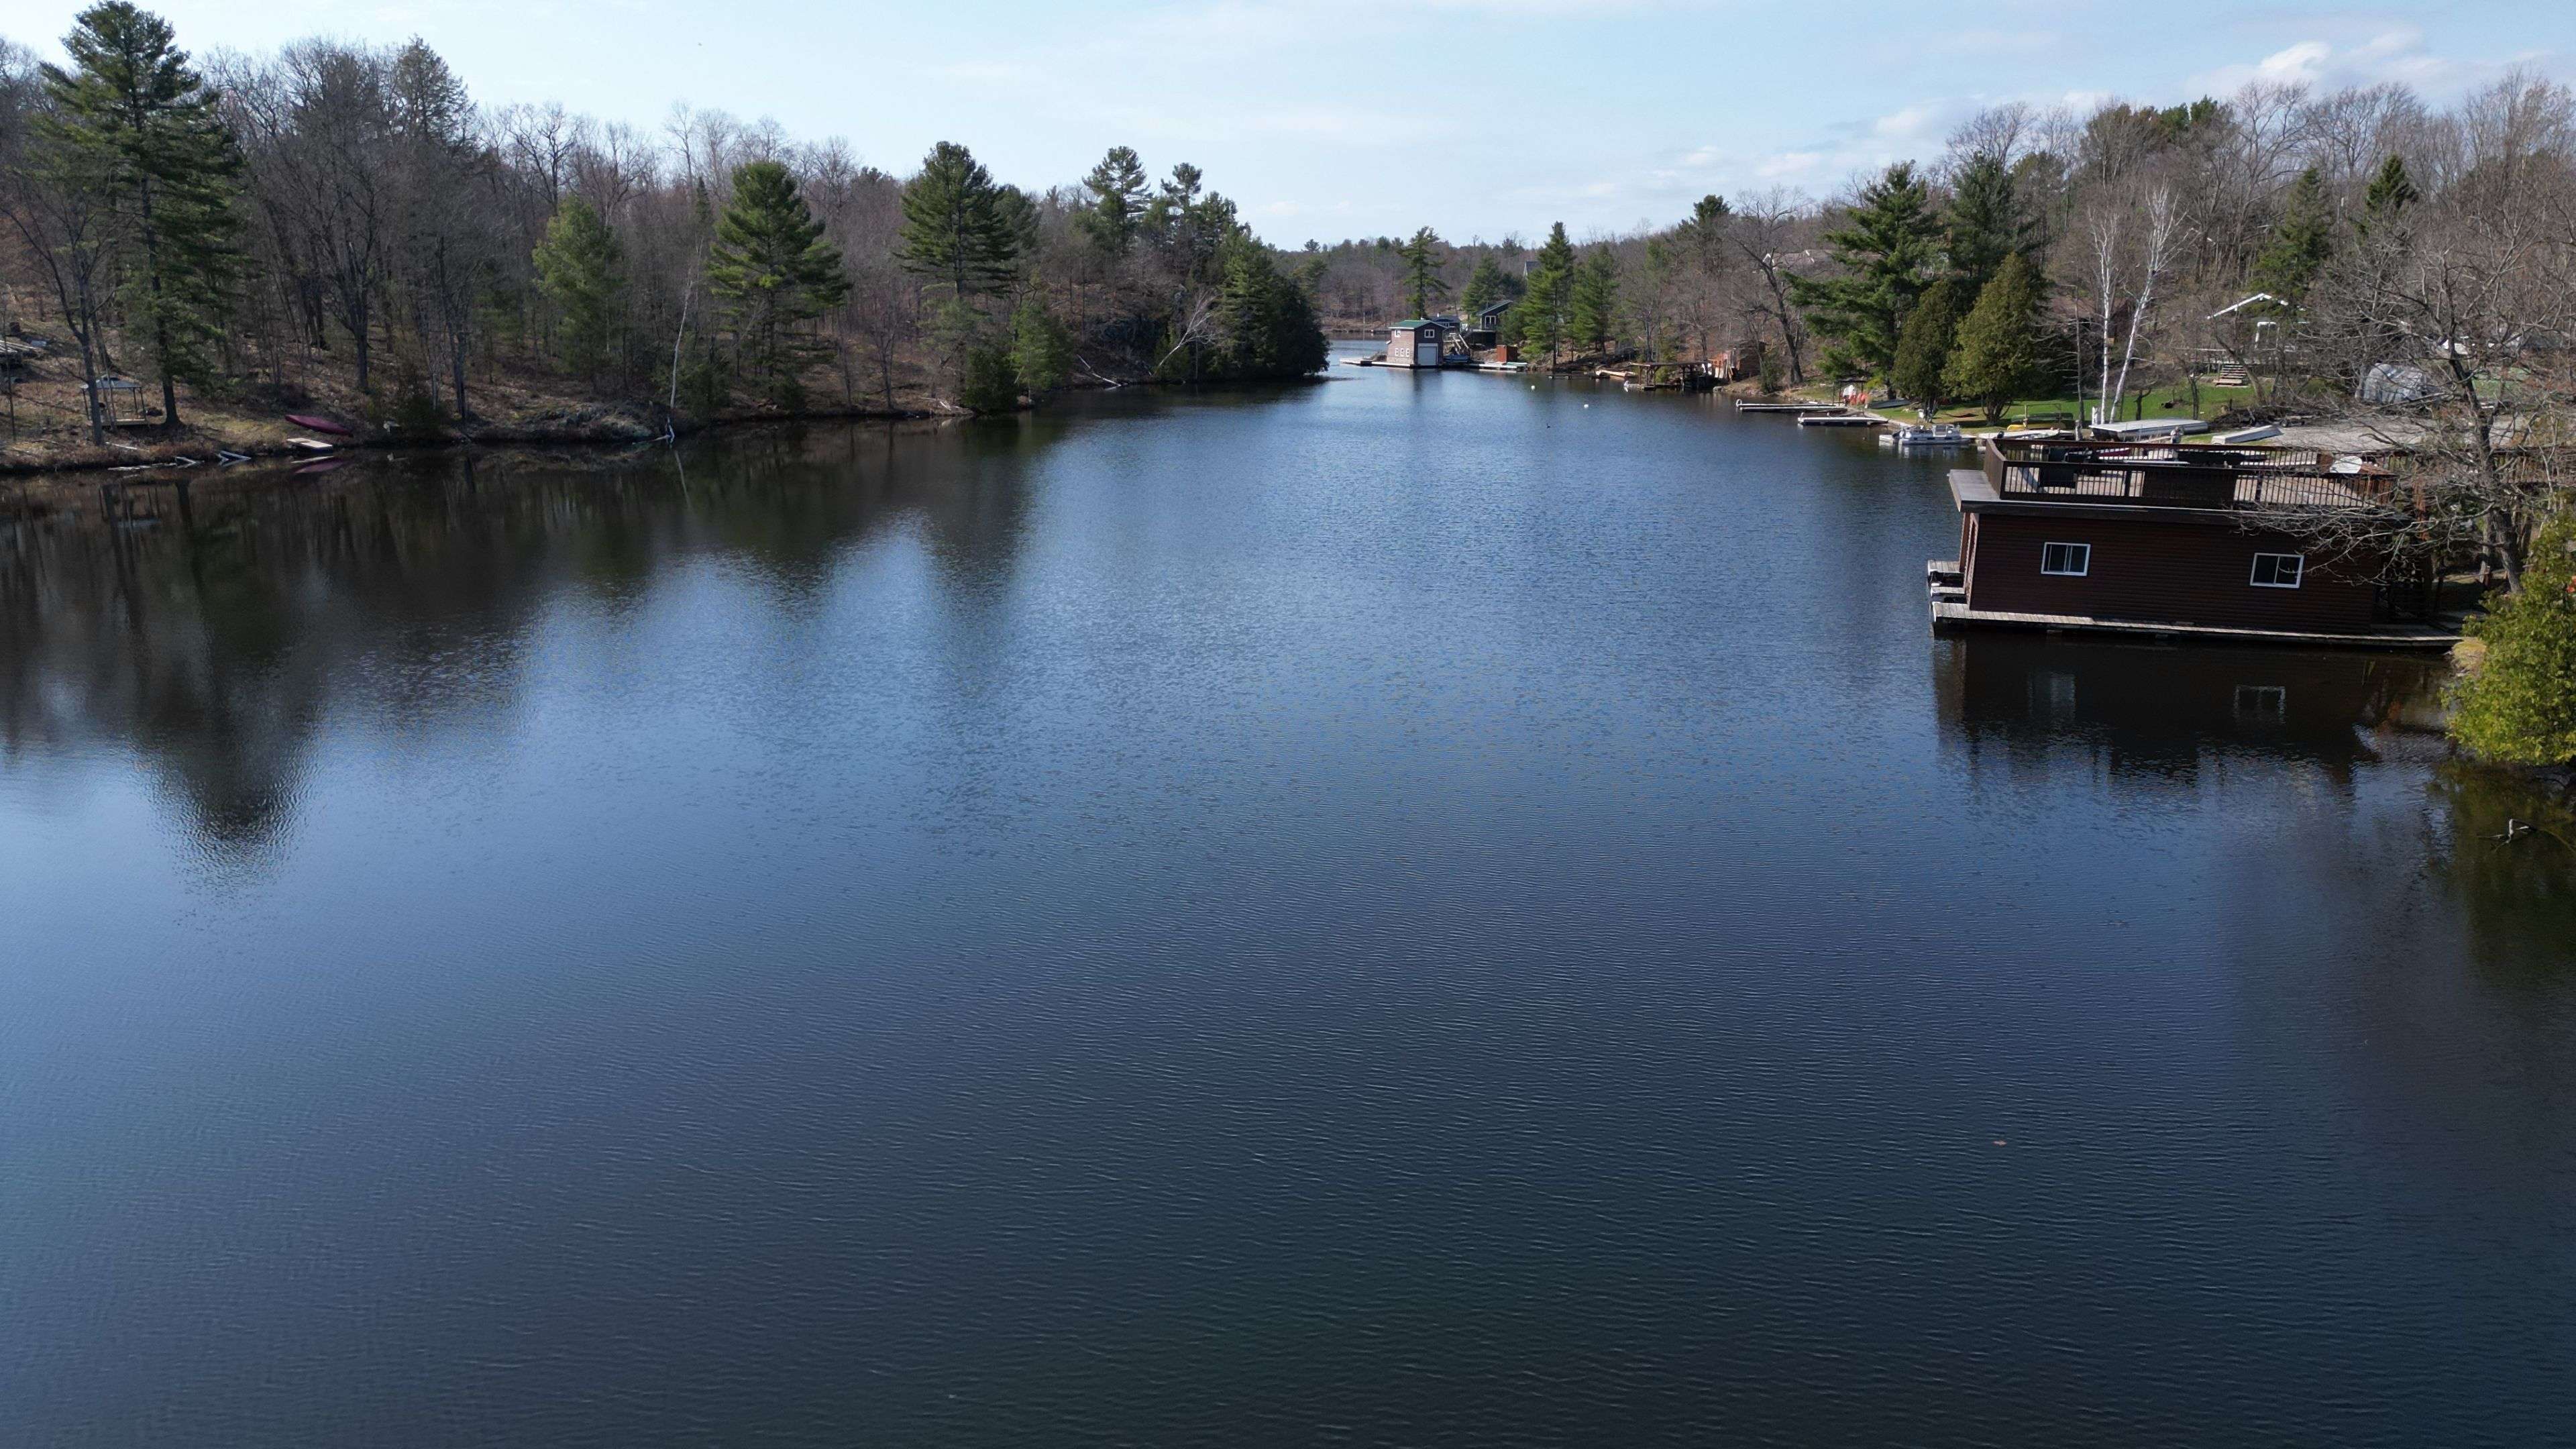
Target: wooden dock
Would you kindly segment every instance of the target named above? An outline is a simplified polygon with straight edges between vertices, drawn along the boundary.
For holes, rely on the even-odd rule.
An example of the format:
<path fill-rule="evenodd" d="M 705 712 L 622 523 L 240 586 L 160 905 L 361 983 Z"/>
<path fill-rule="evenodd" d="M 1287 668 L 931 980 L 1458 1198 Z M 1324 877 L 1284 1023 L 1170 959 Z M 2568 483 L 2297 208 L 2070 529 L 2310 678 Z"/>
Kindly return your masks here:
<path fill-rule="evenodd" d="M 1739 398 L 1734 401 L 1734 409 L 1741 413 L 1781 413 L 1798 414 L 1849 411 L 1844 405 L 1836 403 L 1798 402 L 1761 402 Z"/>

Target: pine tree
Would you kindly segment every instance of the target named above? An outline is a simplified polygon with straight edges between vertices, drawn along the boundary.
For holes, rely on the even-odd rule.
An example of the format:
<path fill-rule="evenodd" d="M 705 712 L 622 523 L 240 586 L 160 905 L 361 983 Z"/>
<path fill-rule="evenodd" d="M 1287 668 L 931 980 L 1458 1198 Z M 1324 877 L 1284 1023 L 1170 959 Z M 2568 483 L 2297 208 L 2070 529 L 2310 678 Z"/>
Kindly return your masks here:
<path fill-rule="evenodd" d="M 2312 166 L 2298 177 L 2284 197 L 2282 217 L 2256 260 L 2253 277 L 2256 286 L 2295 308 L 2303 302 L 2309 289 L 2333 256 L 2336 231 L 2332 207 L 2319 172 Z"/>
<path fill-rule="evenodd" d="M 1506 318 L 1506 337 L 1519 347 L 1544 351 L 1552 362 L 1565 337 L 1565 295 L 1570 280 L 1563 272 L 1541 269 L 1530 273 L 1523 296 Z"/>
<path fill-rule="evenodd" d="M 626 282 L 623 249 L 616 235 L 588 202 L 575 196 L 566 200 L 549 224 L 533 258 L 541 292 L 563 313 L 559 339 L 560 356 L 566 367 L 594 383 L 615 359 L 617 328 L 623 314 Z"/>
<path fill-rule="evenodd" d="M 1823 237 L 1844 275 L 1828 278 L 1791 277 L 1791 299 L 1805 311 L 1810 327 L 1828 341 L 1827 365 L 1846 373 L 1883 376 L 1893 363 L 1900 329 L 1930 279 L 1940 230 L 1926 186 L 1909 162 L 1899 162 L 1865 187 L 1843 225 Z"/>
<path fill-rule="evenodd" d="M 1033 397 L 1041 397 L 1063 386 L 1070 376 L 1073 362 L 1073 342 L 1066 328 L 1037 298 L 1032 297 L 1022 303 L 1013 316 L 1013 364 L 1019 387 Z"/>
<path fill-rule="evenodd" d="M 1552 363 L 1567 334 L 1567 315 L 1577 255 L 1561 221 L 1553 225 L 1548 239 L 1537 252 L 1520 302 L 1509 315 L 1508 334 L 1517 345 L 1543 349 Z"/>
<path fill-rule="evenodd" d="M 1187 283 L 1222 283 L 1222 247 L 1238 229 L 1235 206 L 1221 195 L 1204 192 L 1202 171 L 1188 163 L 1176 164 L 1147 206 L 1145 227 L 1157 240 L 1164 258 L 1175 276 Z"/>
<path fill-rule="evenodd" d="M 51 141 L 74 156 L 110 197 L 128 244 L 124 305 L 129 336 L 140 335 L 160 377 L 165 425 L 178 427 L 177 380 L 204 380 L 212 372 L 205 348 L 219 337 L 238 254 L 239 223 L 233 209 L 242 167 L 239 149 L 218 115 L 214 93 L 190 64 L 169 23 L 122 0 L 109 0 L 81 12 L 63 43 L 73 64 L 69 71 L 47 64 L 41 72 L 51 107 L 44 120 Z"/>
<path fill-rule="evenodd" d="M 1898 395 L 1915 403 L 1927 420 L 1942 407 L 1946 390 L 1945 374 L 1957 341 L 1960 326 L 1956 282 L 1945 278 L 1926 289 L 1902 328 L 1890 380 Z"/>
<path fill-rule="evenodd" d="M 1955 348 L 1943 374 L 1948 394 L 1983 405 L 1988 423 L 2000 423 L 2005 405 L 2043 385 L 2045 373 L 2040 326 L 2043 299 L 2037 274 L 2027 259 L 2016 252 L 2008 256 L 1958 328 Z"/>
<path fill-rule="evenodd" d="M 1608 246 L 1596 248 L 1573 273 L 1568 286 L 1566 305 L 1568 334 L 1577 347 L 1600 352 L 1610 351 L 1618 330 L 1619 276 L 1617 258 Z"/>
<path fill-rule="evenodd" d="M 2366 240 L 2375 233 L 2386 236 L 2397 231 L 2401 215 L 2422 197 L 2400 156 L 2390 155 L 2376 173 L 2365 192 L 2361 209 L 2353 221 L 2357 236 Z"/>
<path fill-rule="evenodd" d="M 1442 243 L 1432 229 L 1424 227 L 1398 249 L 1398 255 L 1404 264 L 1404 285 L 1411 300 L 1412 316 L 1419 318 L 1430 317 L 1433 302 L 1449 293 L 1449 287 L 1439 274 Z"/>
<path fill-rule="evenodd" d="M 1950 274 L 1960 282 L 1960 294 L 1973 300 L 2000 270 L 2006 256 L 2031 252 L 2030 230 L 2012 173 L 1997 155 L 1980 151 L 1963 166 L 1941 222 Z"/>
<path fill-rule="evenodd" d="M 1579 259 L 1562 222 L 1553 224 L 1548 238 L 1536 254 L 1536 270 L 1553 270 L 1562 275 L 1570 275 Z"/>
<path fill-rule="evenodd" d="M 1211 374 L 1219 379 L 1246 381 L 1289 379 L 1310 374 L 1325 366 L 1329 347 L 1304 290 L 1277 270 L 1267 248 L 1247 235 L 1237 234 L 1223 250 L 1223 285 L 1216 312 L 1221 343 Z"/>
<path fill-rule="evenodd" d="M 840 252 L 823 239 L 823 224 L 811 214 L 786 167 L 774 160 L 746 164 L 734 173 L 734 199 L 719 219 L 708 265 L 709 288 L 729 305 L 731 325 L 746 376 L 783 408 L 801 403 L 800 373 L 815 349 L 796 329 L 846 300 L 850 288 Z"/>
<path fill-rule="evenodd" d="M 1728 263 L 1725 228 L 1733 213 L 1722 195 L 1709 194 L 1693 204 L 1692 215 L 1678 226 L 1677 234 L 1690 261 L 1705 274 L 1714 274 L 1723 270 Z"/>
<path fill-rule="evenodd" d="M 1503 269 L 1495 255 L 1489 251 L 1480 257 L 1460 295 L 1461 311 L 1471 320 L 1485 308 L 1494 304 L 1515 300 L 1519 293 L 1519 279 Z"/>
<path fill-rule="evenodd" d="M 1091 194 L 1091 202 L 1074 216 L 1078 231 L 1094 250 L 1111 259 L 1124 258 L 1131 249 L 1145 211 L 1147 183 L 1140 157 L 1131 147 L 1112 147 L 1082 183 Z"/>
<path fill-rule="evenodd" d="M 898 259 L 906 269 L 948 284 L 953 297 L 962 298 L 998 290 L 1015 276 L 1024 241 L 1023 220 L 987 171 L 963 145 L 942 141 L 926 157 L 921 171 L 904 185 Z"/>

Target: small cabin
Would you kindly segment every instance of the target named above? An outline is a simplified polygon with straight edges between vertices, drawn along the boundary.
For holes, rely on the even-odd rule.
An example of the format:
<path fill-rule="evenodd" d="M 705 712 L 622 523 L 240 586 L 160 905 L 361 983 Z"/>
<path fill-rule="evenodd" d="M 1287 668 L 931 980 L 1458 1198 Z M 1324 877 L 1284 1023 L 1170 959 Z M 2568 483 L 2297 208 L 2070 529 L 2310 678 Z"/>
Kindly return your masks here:
<path fill-rule="evenodd" d="M 1478 310 L 1472 323 L 1466 327 L 1464 335 L 1467 343 L 1472 349 L 1498 345 L 1505 320 L 1515 303 L 1511 301 L 1499 301 Z"/>
<path fill-rule="evenodd" d="M 2254 637 L 2389 634 L 2392 599 L 2381 578 L 2383 558 L 2329 546 L 2318 516 L 2339 511 L 2396 512 L 2408 506 L 2393 477 L 2376 468 L 2303 450 L 2208 446 L 1996 443 L 1982 445 L 1982 469 L 1954 471 L 1950 483 L 1962 522 L 1955 583 L 1935 589 L 1935 624 L 2068 628 L 2176 625 Z"/>
<path fill-rule="evenodd" d="M 1433 319 L 1410 319 L 1393 325 L 1384 363 L 1391 367 L 1436 369 L 1442 366 L 1445 327 L 1438 321 Z"/>

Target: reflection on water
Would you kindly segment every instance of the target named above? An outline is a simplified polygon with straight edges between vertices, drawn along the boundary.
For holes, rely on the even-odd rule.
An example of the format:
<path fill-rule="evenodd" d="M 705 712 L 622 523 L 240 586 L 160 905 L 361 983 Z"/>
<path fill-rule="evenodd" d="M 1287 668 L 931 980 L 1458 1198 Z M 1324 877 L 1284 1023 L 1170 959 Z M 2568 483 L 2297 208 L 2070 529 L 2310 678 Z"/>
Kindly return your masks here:
<path fill-rule="evenodd" d="M 303 755 L 326 715 L 355 694 L 370 717 L 416 732 L 471 732 L 505 716 L 523 679 L 518 652 L 540 613 L 554 607 L 615 611 L 635 601 L 676 558 L 713 554 L 757 578 L 780 611 L 792 613 L 822 586 L 837 555 L 877 530 L 917 528 L 962 601 L 1004 586 L 1026 519 L 1024 460 L 1054 430 L 1030 426 L 781 430 L 727 437 L 713 466 L 706 446 L 625 454 L 428 455 L 284 481 L 257 475 L 195 486 L 186 528 L 166 490 L 141 501 L 154 526 L 104 527 L 91 509 L 0 522 L 0 748 L 11 759 L 114 748 L 144 757 L 210 863 L 255 865 L 290 827 Z"/>
<path fill-rule="evenodd" d="M 1943 727 L 1972 777 L 2038 778 L 2073 767 L 2136 789 L 2197 791 L 2299 771 L 2346 800 L 2358 799 L 2363 770 L 2402 761 L 2420 770 L 2424 811 L 2397 840 L 2339 842 L 2357 866 L 2365 857 L 2384 884 L 2356 892 L 2365 912 L 2397 898 L 2385 884 L 2421 873 L 2442 884 L 2461 912 L 2477 959 L 2493 968 L 2549 974 L 2576 971 L 2576 820 L 2546 781 L 2456 761 L 2443 733 L 2441 691 L 2450 674 L 2441 657 L 2367 652 L 2152 646 L 1991 631 L 1936 644 L 1932 674 Z M 2507 820 L 2539 824 L 2536 832 L 2507 842 Z"/>
<path fill-rule="evenodd" d="M 1443 375 L 1359 378 L 1261 396 L 1092 398 L 999 426 L 778 429 L 629 454 L 443 455 L 358 464 L 273 487 L 217 476 L 110 529 L 74 488 L 0 531 L 0 1050 L 0 1395 L 14 1443 L 646 1443 L 1593 1442 L 1916 1443 L 2543 1443 L 2576 1415 L 2562 1360 L 2575 1327 L 2576 979 L 2566 813 L 2527 784 L 2453 763 L 2438 731 L 2439 662 L 2371 654 L 2133 648 L 2020 635 L 1927 636 L 1919 569 L 1957 536 L 1940 464 L 1736 417 L 1708 400 Z M 2494 841 L 2511 814 L 2555 833 Z"/>
<path fill-rule="evenodd" d="M 2188 782 L 2235 759 L 2314 765 L 2338 780 L 2394 751 L 2420 759 L 2440 752 L 2439 693 L 2447 671 L 2437 658 L 2352 651 L 2155 647 L 1996 631 L 1945 640 L 1934 653 L 1934 682 L 1945 728 L 1974 767 L 2023 765 L 2075 751 L 2097 761 L 2102 769 L 2127 780 Z"/>

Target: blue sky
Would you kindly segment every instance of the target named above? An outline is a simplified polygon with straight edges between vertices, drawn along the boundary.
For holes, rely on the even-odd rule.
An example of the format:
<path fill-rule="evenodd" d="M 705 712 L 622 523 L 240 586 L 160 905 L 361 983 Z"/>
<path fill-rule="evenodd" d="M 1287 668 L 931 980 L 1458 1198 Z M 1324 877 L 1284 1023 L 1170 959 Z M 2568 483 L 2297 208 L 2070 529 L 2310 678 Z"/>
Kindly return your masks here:
<path fill-rule="evenodd" d="M 1928 0 L 1882 5 L 1696 0 L 1228 0 L 1183 5 L 951 0 L 893 6 L 798 0 L 416 0 L 160 0 L 189 47 L 264 47 L 314 32 L 381 41 L 424 35 L 488 103 L 552 99 L 601 116 L 657 127 L 675 102 L 776 119 L 799 138 L 842 135 L 864 161 L 904 173 L 936 139 L 964 141 L 1004 179 L 1036 187 L 1077 179 L 1109 144 L 1135 145 L 1153 170 L 1193 160 L 1272 242 L 1405 232 L 1426 223 L 1455 239 L 1537 234 L 1561 218 L 1578 236 L 1673 220 L 1698 195 L 1791 184 L 1821 195 L 1891 158 L 1934 155 L 1957 118 L 1995 100 L 2086 101 L 2105 95 L 2163 104 L 2265 75 L 2325 84 L 2400 78 L 2443 100 L 2518 63 L 2576 78 L 2576 4 L 2565 0 L 2472 0 L 2379 9 L 2314 0 L 2161 0 L 2152 4 L 2044 0 Z M 0 33 L 49 51 L 77 6 L 57 0 L 0 0 Z"/>

